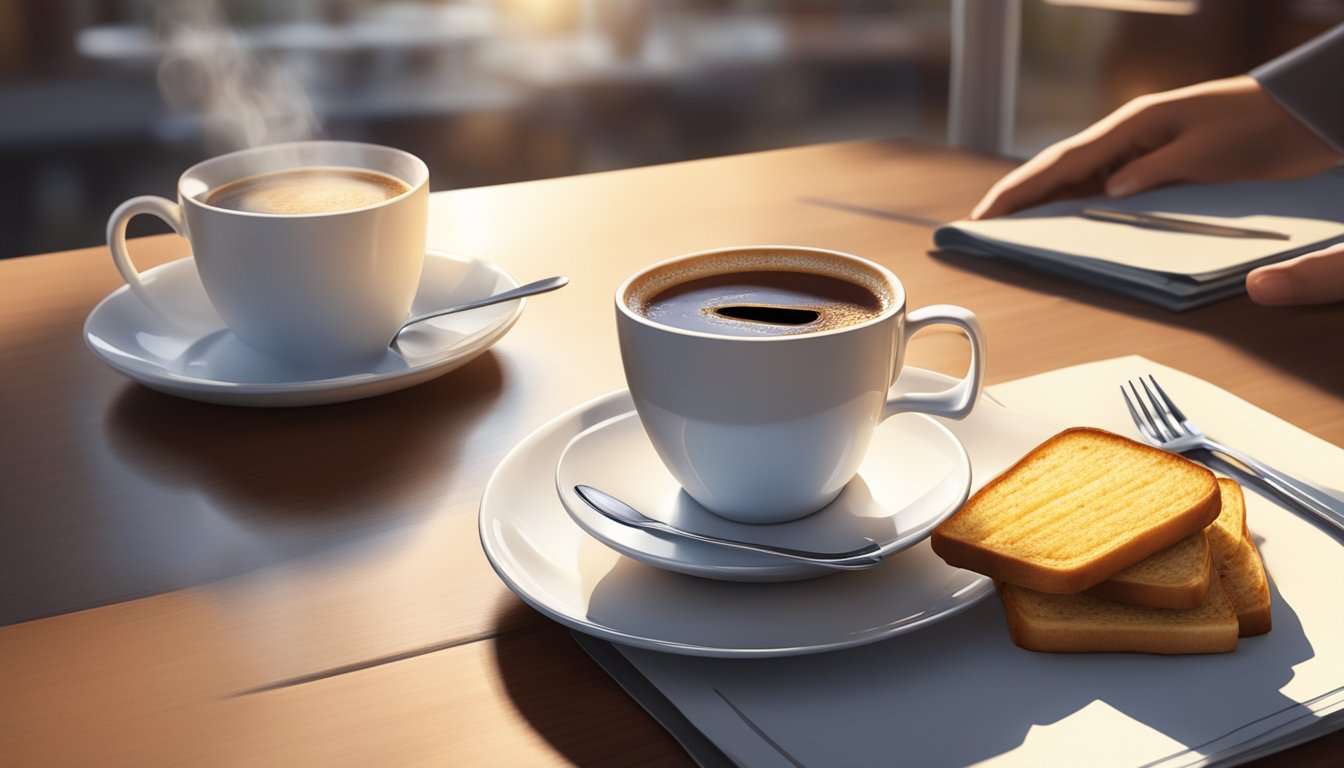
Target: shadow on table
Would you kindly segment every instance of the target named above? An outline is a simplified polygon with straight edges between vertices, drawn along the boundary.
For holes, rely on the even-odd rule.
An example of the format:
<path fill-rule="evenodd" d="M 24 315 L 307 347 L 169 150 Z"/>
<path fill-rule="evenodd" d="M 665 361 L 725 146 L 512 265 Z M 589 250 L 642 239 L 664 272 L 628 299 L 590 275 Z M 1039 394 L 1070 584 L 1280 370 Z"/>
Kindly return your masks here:
<path fill-rule="evenodd" d="M 635 705 L 609 676 L 574 642 L 568 629 L 543 617 L 521 602 L 513 601 L 513 605 L 501 612 L 496 625 L 500 630 L 494 641 L 496 667 L 511 702 L 541 737 L 576 766 L 666 765 L 683 767 L 689 763 L 679 745 L 650 717 Z"/>
<path fill-rule="evenodd" d="M 1325 391 L 1344 396 L 1344 377 L 1329 344 L 1344 337 L 1344 312 L 1338 304 L 1300 307 L 1268 307 L 1254 304 L 1244 294 L 1184 312 L 1174 312 L 1105 290 L 992 259 L 969 256 L 945 250 L 935 250 L 928 253 L 943 263 L 966 272 L 1042 294 L 1061 297 L 1162 324 L 1182 327 L 1222 340 L 1262 359 Z M 1321 345 L 1284 343 L 1285 339 L 1305 338 L 1322 339 Z"/>
<path fill-rule="evenodd" d="M 489 353 L 451 374 L 410 389 L 360 401 L 303 408 L 263 409 L 211 405 L 176 398 L 130 383 L 110 402 L 99 431 L 87 437 L 90 446 L 104 439 L 111 457 L 98 471 L 129 473 L 155 488 L 137 493 L 147 501 L 140 509 L 116 502 L 68 512 L 70 531 L 54 557 L 44 549 L 27 552 L 31 563 L 10 565 L 42 589 L 6 597 L 3 620 L 18 621 L 199 585 L 284 561 L 352 546 L 377 546 L 431 513 L 452 480 L 460 446 L 503 389 L 503 372 L 496 357 Z M 105 486 L 114 494 L 126 483 L 110 478 Z"/>
<path fill-rule="evenodd" d="M 464 436 L 502 390 L 502 371 L 495 356 L 489 353 L 454 373 L 413 388 L 373 398 L 323 406 L 270 409 L 210 405 L 167 396 L 139 386 L 128 387 L 114 403 L 105 424 L 106 437 L 125 466 L 152 484 L 198 490 L 216 509 L 241 524 L 257 529 L 297 526 L 319 533 L 382 527 L 426 512 L 454 466 L 457 437 Z"/>
<path fill-rule="evenodd" d="M 940 226 L 943 222 L 933 219 L 890 209 L 855 203 L 833 198 L 810 196 L 804 196 L 796 200 L 807 205 L 843 212 L 878 218 L 932 230 Z"/>
<path fill-rule="evenodd" d="M 330 405 L 292 408 L 251 408 L 213 405 L 167 396 L 139 386 L 128 386 L 113 405 L 104 426 L 106 437 L 127 468 L 155 485 L 197 489 L 218 509 L 241 523 L 259 527 L 281 523 L 333 528 L 345 521 L 370 525 L 423 510 L 431 494 L 445 483 L 439 471 L 452 469 L 456 440 L 489 406 L 502 388 L 502 371 L 495 357 L 489 353 L 454 373 L 413 388 L 368 399 Z"/>

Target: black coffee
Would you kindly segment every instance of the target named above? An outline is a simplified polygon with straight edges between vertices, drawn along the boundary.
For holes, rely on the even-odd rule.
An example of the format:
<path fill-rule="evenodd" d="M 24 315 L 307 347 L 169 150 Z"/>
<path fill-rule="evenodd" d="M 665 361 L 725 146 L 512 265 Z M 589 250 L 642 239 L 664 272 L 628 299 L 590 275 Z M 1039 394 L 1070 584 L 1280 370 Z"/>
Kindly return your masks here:
<path fill-rule="evenodd" d="M 730 336 L 772 336 L 819 332 L 863 323 L 880 315 L 886 309 L 886 301 L 866 286 L 830 275 L 793 271 L 745 271 L 691 278 L 670 285 L 632 304 L 632 308 L 650 320 L 676 328 Z"/>
<path fill-rule="evenodd" d="M 244 212 L 296 215 L 344 211 L 376 204 L 405 193 L 410 187 L 400 179 L 387 174 L 364 169 L 334 167 L 295 169 L 254 175 L 225 184 L 210 191 L 204 199 L 207 205 Z"/>

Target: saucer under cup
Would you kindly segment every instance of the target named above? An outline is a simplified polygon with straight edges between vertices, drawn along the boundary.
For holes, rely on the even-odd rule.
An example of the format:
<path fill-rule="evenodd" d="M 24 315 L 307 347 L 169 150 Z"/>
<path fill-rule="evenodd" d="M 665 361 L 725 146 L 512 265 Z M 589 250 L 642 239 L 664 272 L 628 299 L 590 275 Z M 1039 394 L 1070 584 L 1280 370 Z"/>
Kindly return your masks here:
<path fill-rule="evenodd" d="M 575 492 L 574 485 L 587 484 L 613 495 L 652 518 L 684 530 L 756 544 L 814 551 L 848 551 L 873 541 L 883 545 L 877 556 L 889 557 L 924 540 L 936 525 L 965 503 L 971 483 L 971 468 L 965 449 L 948 428 L 921 414 L 900 414 L 879 425 L 858 474 L 832 503 L 808 516 L 790 522 L 760 525 L 735 522 L 711 513 L 689 496 L 665 467 L 635 414 L 626 413 L 585 430 L 567 444 L 556 469 L 557 492 L 569 515 L 585 532 L 623 555 L 652 566 L 696 576 L 733 581 L 782 581 L 812 578 L 839 573 L 833 569 L 623 526 L 592 509 Z"/>
<path fill-rule="evenodd" d="M 933 553 L 927 540 L 890 557 L 879 567 L 817 579 L 767 584 L 737 583 L 689 576 L 649 565 L 621 554 L 594 538 L 572 520 L 556 492 L 556 469 L 564 449 L 576 436 L 595 425 L 632 412 L 633 403 L 628 391 L 618 391 L 576 407 L 540 427 L 511 450 L 492 475 L 481 502 L 478 529 L 484 551 L 492 567 L 508 587 L 530 606 L 572 629 L 618 643 L 672 653 L 724 657 L 778 657 L 823 652 L 865 644 L 917 630 L 961 613 L 993 593 L 992 582 L 981 575 L 949 566 Z M 1003 408 L 984 396 L 964 421 L 944 422 L 966 449 L 972 464 L 972 492 L 1060 428 Z M 893 389 L 900 391 L 928 391 L 949 385 L 953 378 L 907 366 Z"/>
<path fill-rule="evenodd" d="M 518 300 L 427 320 L 406 330 L 378 359 L 357 365 L 329 366 L 324 369 L 288 366 L 260 353 L 237 338 L 208 301 L 193 259 L 180 259 L 142 272 L 143 288 L 156 303 L 147 306 L 129 286 L 122 286 L 97 305 L 86 320 L 83 333 L 88 347 L 111 368 L 155 390 L 182 397 L 219 404 L 271 407 L 317 405 L 370 397 L 413 386 L 445 374 L 485 352 L 512 327 L 522 313 L 525 300 Z M 496 264 L 432 249 L 426 255 L 411 313 L 416 315 L 478 299 L 518 287 L 519 282 Z"/>

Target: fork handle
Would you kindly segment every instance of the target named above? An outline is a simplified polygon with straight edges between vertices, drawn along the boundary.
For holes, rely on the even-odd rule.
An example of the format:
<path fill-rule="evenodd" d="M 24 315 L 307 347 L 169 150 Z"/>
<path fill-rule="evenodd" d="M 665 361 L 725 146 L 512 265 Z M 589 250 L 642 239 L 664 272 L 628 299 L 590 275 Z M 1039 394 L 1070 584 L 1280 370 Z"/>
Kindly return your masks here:
<path fill-rule="evenodd" d="M 1237 450 L 1208 439 L 1205 444 L 1208 449 L 1227 456 L 1246 466 L 1255 475 L 1286 498 L 1344 535 L 1344 501 L 1335 498 L 1325 491 L 1307 482 L 1297 479 Z"/>

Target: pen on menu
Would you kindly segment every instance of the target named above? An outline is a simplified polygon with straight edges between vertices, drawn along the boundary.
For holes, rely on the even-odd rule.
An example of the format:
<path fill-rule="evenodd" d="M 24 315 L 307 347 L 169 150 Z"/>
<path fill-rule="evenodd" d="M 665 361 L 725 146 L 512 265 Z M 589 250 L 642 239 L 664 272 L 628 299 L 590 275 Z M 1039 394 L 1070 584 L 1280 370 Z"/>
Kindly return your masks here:
<path fill-rule="evenodd" d="M 1220 237 L 1286 240 L 1291 238 L 1286 234 L 1273 231 L 1226 226 L 1156 214 L 1130 212 L 1104 208 L 1084 207 L 1079 215 L 1087 218 L 1102 221 L 1132 225 L 1138 227 Z"/>

